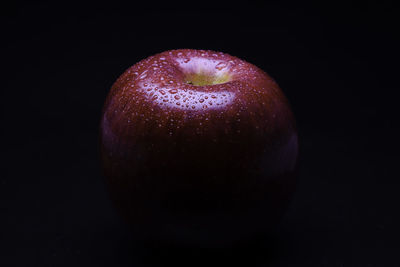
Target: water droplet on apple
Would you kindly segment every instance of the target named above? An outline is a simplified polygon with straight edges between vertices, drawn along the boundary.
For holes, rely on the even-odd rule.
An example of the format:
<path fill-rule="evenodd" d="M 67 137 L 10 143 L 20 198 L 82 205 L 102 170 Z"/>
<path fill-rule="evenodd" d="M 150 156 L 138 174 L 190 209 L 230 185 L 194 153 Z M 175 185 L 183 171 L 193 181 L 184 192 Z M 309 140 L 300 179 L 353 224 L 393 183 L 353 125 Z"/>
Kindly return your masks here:
<path fill-rule="evenodd" d="M 199 102 L 202 103 L 204 102 L 204 99 L 200 99 Z"/>
<path fill-rule="evenodd" d="M 227 66 L 225 62 L 221 62 L 219 63 L 214 67 L 218 70 L 221 70 Z"/>
<path fill-rule="evenodd" d="M 171 94 L 176 94 L 178 92 L 177 89 L 170 89 L 169 92 Z"/>
<path fill-rule="evenodd" d="M 179 95 L 175 95 L 174 97 L 177 101 L 178 100 L 181 98 Z"/>
<path fill-rule="evenodd" d="M 185 63 L 188 63 L 190 60 L 190 58 L 186 58 L 182 61 Z"/>

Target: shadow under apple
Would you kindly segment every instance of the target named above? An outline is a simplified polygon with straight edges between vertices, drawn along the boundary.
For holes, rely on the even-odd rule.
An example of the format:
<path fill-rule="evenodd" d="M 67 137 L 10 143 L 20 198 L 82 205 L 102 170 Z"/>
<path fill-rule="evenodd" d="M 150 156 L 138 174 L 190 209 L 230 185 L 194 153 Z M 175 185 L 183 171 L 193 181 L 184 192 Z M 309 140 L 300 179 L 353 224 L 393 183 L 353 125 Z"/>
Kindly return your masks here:
<path fill-rule="evenodd" d="M 276 260 L 285 248 L 283 241 L 275 232 L 274 234 L 264 235 L 251 239 L 240 242 L 228 247 L 220 247 L 216 248 L 171 244 L 154 241 L 151 242 L 137 241 L 132 234 L 123 239 L 114 251 L 118 263 L 123 264 L 130 264 L 133 266 L 205 266 L 213 265 L 230 266 L 250 266 L 269 265 Z"/>

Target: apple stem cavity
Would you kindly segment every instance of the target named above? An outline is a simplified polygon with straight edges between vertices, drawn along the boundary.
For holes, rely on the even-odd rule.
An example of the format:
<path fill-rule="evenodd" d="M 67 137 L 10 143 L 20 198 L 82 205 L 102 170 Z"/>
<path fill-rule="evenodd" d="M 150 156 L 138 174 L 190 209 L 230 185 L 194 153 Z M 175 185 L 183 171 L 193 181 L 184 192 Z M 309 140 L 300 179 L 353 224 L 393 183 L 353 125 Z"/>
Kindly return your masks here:
<path fill-rule="evenodd" d="M 228 82 L 231 81 L 231 76 L 228 74 L 217 75 L 205 73 L 199 72 L 201 73 L 186 74 L 186 83 L 196 86 L 203 86 L 210 85 L 223 84 Z"/>

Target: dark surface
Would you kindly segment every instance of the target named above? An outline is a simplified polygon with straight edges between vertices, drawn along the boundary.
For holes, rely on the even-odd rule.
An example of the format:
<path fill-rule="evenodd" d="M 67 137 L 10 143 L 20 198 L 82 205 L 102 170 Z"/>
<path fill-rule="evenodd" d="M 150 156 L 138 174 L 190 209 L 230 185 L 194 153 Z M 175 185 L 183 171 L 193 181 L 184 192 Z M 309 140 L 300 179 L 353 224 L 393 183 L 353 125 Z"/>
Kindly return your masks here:
<path fill-rule="evenodd" d="M 149 3 L 145 10 L 137 6 L 90 4 L 15 3 L 1 8 L 2 44 L 1 132 L 0 231 L 0 266 L 90 266 L 207 265 L 214 263 L 226 265 L 261 266 L 395 266 L 400 264 L 397 256 L 399 235 L 398 190 L 398 143 L 399 129 L 393 118 L 397 108 L 399 35 L 396 26 L 398 12 L 390 2 L 366 1 L 363 5 L 347 4 L 290 4 L 285 1 L 278 4 L 217 6 L 211 11 L 205 3 L 195 8 L 186 6 L 179 11 Z M 123 71 L 141 59 L 158 52 L 177 48 L 213 49 L 240 57 L 262 68 L 275 78 L 291 103 L 299 126 L 301 157 L 301 167 L 297 193 L 278 233 L 268 240 L 233 249 L 215 251 L 202 249 L 146 247 L 135 245 L 129 232 L 111 206 L 100 170 L 98 150 L 98 129 L 102 106 L 109 88 Z"/>

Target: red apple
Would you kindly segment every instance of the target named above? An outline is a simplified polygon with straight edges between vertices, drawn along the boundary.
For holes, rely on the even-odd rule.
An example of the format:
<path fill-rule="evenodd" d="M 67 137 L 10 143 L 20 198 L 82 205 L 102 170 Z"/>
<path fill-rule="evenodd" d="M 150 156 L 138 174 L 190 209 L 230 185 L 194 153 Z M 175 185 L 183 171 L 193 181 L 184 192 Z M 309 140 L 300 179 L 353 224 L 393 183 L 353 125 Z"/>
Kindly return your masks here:
<path fill-rule="evenodd" d="M 248 238 L 274 228 L 282 216 L 294 190 L 298 145 L 295 121 L 287 100 L 275 81 L 266 73 L 252 64 L 228 54 L 206 50 L 181 49 L 163 52 L 142 60 L 123 73 L 113 85 L 105 103 L 101 123 L 101 150 L 103 167 L 113 201 L 120 212 L 138 234 L 147 239 L 206 244 L 229 244 L 237 240 Z"/>

